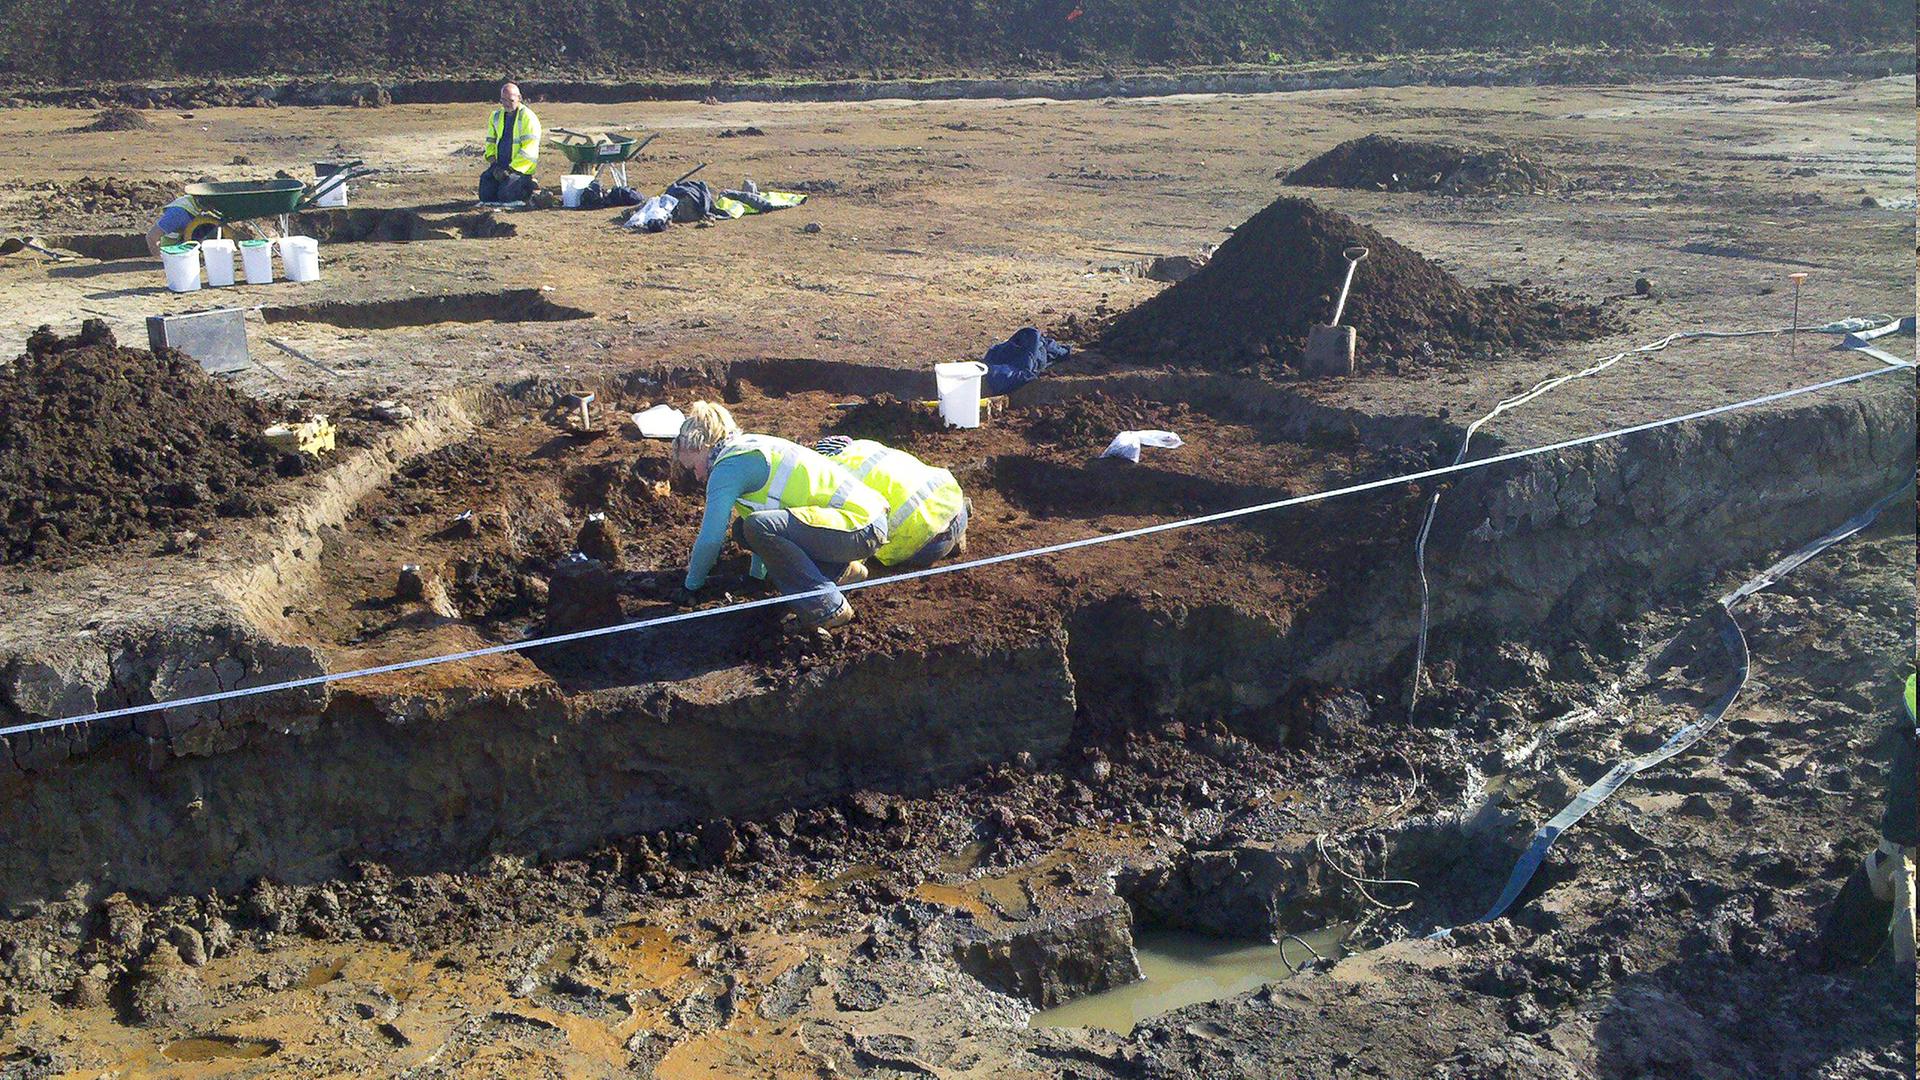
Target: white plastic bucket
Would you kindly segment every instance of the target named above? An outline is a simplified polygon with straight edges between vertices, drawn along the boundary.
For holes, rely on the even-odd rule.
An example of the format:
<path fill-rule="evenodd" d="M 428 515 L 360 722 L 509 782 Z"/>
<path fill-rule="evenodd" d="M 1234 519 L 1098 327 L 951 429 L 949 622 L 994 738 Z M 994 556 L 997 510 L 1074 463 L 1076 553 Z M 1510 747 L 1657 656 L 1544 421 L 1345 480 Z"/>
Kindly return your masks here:
<path fill-rule="evenodd" d="M 239 242 L 239 250 L 243 266 L 245 281 L 249 284 L 268 284 L 274 280 L 272 260 L 273 250 L 271 242 L 266 240 L 246 240 Z"/>
<path fill-rule="evenodd" d="M 184 292 L 195 291 L 201 288 L 201 268 L 200 245 L 196 241 L 180 244 L 163 246 L 161 251 L 167 286 L 173 292 Z"/>
<path fill-rule="evenodd" d="M 201 242 L 201 253 L 205 267 L 207 285 L 217 287 L 232 286 L 235 282 L 235 266 L 236 246 L 233 240 L 225 239 L 214 239 Z"/>
<path fill-rule="evenodd" d="M 282 261 L 287 279 L 293 282 L 310 282 L 320 277 L 318 251 L 319 243 L 317 239 L 300 236 L 285 237 L 280 241 Z"/>
<path fill-rule="evenodd" d="M 982 378 L 987 371 L 986 365 L 976 361 L 934 364 L 939 414 L 948 427 L 974 428 L 980 425 L 980 394 Z"/>
<path fill-rule="evenodd" d="M 566 174 L 561 177 L 561 198 L 563 208 L 580 208 L 582 192 L 592 183 L 594 177 L 584 174 Z"/>
<path fill-rule="evenodd" d="M 346 207 L 348 203 L 347 181 L 342 181 L 337 185 L 331 188 L 324 193 L 314 202 L 314 206 L 326 208 Z M 346 166 L 330 163 L 315 163 L 316 187 L 337 172 L 344 171 Z"/>

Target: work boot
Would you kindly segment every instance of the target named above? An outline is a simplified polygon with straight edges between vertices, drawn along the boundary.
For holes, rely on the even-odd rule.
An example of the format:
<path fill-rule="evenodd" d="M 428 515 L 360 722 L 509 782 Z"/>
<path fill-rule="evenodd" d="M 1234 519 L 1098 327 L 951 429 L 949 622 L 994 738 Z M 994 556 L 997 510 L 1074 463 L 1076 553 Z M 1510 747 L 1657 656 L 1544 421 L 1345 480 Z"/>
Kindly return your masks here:
<path fill-rule="evenodd" d="M 823 617 L 815 617 L 802 614 L 796 620 L 797 628 L 804 633 L 820 630 L 830 630 L 849 625 L 855 618 L 852 605 L 843 599 L 838 609 Z"/>
<path fill-rule="evenodd" d="M 1828 970 L 1864 965 L 1876 955 L 1888 939 L 1893 907 L 1891 897 L 1884 900 L 1877 897 L 1866 865 L 1855 867 L 1843 886 L 1819 938 L 1820 961 Z"/>
<path fill-rule="evenodd" d="M 852 561 L 834 583 L 839 586 L 846 586 L 867 580 L 871 573 L 864 560 Z"/>

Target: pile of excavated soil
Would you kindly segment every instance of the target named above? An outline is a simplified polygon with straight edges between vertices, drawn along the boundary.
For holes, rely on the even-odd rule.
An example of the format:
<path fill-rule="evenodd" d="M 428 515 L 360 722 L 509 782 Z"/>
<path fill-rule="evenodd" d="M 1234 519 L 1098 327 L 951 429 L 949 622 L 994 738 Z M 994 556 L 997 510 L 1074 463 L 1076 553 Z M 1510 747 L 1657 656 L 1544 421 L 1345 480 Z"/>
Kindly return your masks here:
<path fill-rule="evenodd" d="M 871 439 L 902 448 L 910 448 L 945 431 L 945 425 L 936 412 L 897 398 L 889 394 L 882 394 L 844 409 L 832 429 L 833 433 L 860 439 Z"/>
<path fill-rule="evenodd" d="M 1453 195 L 1521 194 L 1546 194 L 1566 187 L 1566 178 L 1516 149 L 1505 146 L 1474 147 L 1449 142 L 1399 138 L 1375 134 L 1344 142 L 1288 173 L 1283 182 L 1289 185 L 1397 192 L 1426 192 Z"/>
<path fill-rule="evenodd" d="M 214 516 L 246 516 L 266 507 L 258 492 L 276 476 L 281 456 L 256 434 L 275 420 L 270 410 L 213 379 L 185 354 L 120 348 L 103 322 L 89 319 L 78 336 L 63 339 L 44 327 L 28 339 L 28 352 L 0 371 L 0 564 L 62 560 L 87 547 L 123 542 L 151 532 L 184 526 Z"/>
<path fill-rule="evenodd" d="M 113 132 L 150 130 L 153 126 L 139 111 L 121 106 L 111 106 L 97 113 L 90 122 L 75 129 L 76 132 Z"/>
<path fill-rule="evenodd" d="M 1370 249 L 1356 274 L 1342 323 L 1357 328 L 1359 365 L 1394 370 L 1436 354 L 1470 354 L 1597 337 L 1611 328 L 1602 309 L 1507 285 L 1472 288 L 1412 250 L 1352 219 L 1297 197 L 1281 197 L 1243 224 L 1196 274 L 1115 318 L 1099 341 L 1103 352 L 1120 359 L 1221 370 L 1270 369 L 1298 363 L 1311 325 L 1327 321 L 1347 264 L 1342 250 L 1355 244 Z"/>
<path fill-rule="evenodd" d="M 83 216 L 109 217 L 127 224 L 145 226 L 158 216 L 160 208 L 180 195 L 184 183 L 110 177 L 86 177 L 73 181 L 43 181 L 25 185 L 36 216 L 43 220 L 60 220 Z"/>

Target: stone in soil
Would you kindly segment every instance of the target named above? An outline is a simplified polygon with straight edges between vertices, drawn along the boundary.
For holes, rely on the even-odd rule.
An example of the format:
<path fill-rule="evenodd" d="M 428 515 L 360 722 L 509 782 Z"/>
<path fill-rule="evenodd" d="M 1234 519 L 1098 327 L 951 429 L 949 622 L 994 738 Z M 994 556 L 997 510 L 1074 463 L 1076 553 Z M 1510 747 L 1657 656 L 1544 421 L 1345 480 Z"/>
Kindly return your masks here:
<path fill-rule="evenodd" d="M 1470 288 L 1437 264 L 1369 227 L 1303 198 L 1280 197 L 1241 226 L 1196 274 L 1115 318 L 1100 338 L 1100 350 L 1121 360 L 1229 371 L 1298 367 L 1311 326 L 1327 322 L 1348 264 L 1342 250 L 1360 245 L 1370 252 L 1359 265 L 1341 323 L 1358 331 L 1360 369 L 1398 366 L 1434 354 L 1477 354 L 1595 338 L 1611 329 L 1612 322 L 1600 308 L 1509 285 Z"/>

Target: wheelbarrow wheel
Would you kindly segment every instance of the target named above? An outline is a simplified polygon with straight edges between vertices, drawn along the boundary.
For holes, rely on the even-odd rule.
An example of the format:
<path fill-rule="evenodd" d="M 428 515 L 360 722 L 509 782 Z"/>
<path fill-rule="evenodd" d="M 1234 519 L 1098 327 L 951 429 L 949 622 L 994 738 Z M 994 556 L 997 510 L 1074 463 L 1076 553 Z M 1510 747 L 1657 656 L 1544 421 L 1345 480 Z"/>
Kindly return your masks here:
<path fill-rule="evenodd" d="M 183 241 L 202 241 L 216 238 L 223 226 L 221 220 L 207 215 L 200 215 L 191 220 L 181 234 Z"/>

